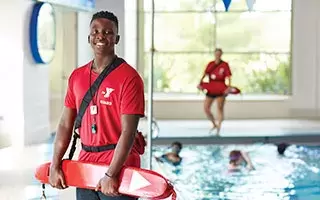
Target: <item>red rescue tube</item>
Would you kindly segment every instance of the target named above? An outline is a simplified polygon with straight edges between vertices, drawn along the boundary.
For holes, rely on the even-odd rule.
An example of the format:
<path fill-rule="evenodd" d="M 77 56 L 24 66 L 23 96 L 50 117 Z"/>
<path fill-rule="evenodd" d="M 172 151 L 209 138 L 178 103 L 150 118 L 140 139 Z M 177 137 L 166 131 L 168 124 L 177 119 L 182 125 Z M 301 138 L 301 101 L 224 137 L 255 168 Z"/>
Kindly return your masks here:
<path fill-rule="evenodd" d="M 199 86 L 199 89 L 203 91 L 208 94 L 216 95 L 220 95 L 225 93 L 228 89 L 228 85 L 227 87 L 224 82 L 212 81 L 209 83 L 201 82 Z M 227 93 L 228 94 L 237 94 L 241 93 L 241 90 L 238 88 L 233 86 L 232 85 Z"/>
<path fill-rule="evenodd" d="M 130 196 L 137 197 L 156 199 L 160 200 L 161 199 L 173 200 L 177 198 L 176 197 L 174 189 L 172 185 L 161 175 L 153 171 L 149 170 L 131 167 L 124 167 L 121 172 L 119 178 L 120 182 L 119 193 Z M 62 165 L 62 170 L 64 173 L 66 184 L 69 186 L 90 189 L 95 189 L 98 182 L 104 175 L 107 170 L 108 166 L 106 165 L 91 163 L 77 161 L 71 160 L 63 160 Z M 41 165 L 36 169 L 35 174 L 36 179 L 45 184 L 49 184 L 49 176 L 50 162 Z"/>

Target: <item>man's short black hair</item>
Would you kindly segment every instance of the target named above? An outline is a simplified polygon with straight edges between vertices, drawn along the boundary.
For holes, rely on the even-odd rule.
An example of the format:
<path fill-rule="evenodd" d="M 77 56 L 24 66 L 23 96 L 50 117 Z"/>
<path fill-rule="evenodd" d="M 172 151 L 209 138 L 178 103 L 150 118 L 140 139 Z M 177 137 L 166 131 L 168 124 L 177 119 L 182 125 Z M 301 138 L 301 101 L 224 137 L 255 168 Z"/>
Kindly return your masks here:
<path fill-rule="evenodd" d="M 175 142 L 174 143 L 173 141 L 172 146 L 176 146 L 175 145 L 179 147 L 179 149 L 182 149 L 182 143 L 181 143 L 177 141 Z"/>
<path fill-rule="evenodd" d="M 117 30 L 118 28 L 118 19 L 112 12 L 106 11 L 101 11 L 99 12 L 98 12 L 93 15 L 91 20 L 90 23 L 91 24 L 93 20 L 101 18 L 107 19 L 115 23 Z"/>

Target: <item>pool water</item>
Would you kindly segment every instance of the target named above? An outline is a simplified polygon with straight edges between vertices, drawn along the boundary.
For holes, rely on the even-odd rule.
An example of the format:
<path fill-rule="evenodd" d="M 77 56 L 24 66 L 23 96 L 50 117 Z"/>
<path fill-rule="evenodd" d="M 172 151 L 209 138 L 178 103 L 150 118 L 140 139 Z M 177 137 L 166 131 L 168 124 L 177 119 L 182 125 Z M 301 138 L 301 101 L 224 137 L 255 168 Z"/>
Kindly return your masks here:
<path fill-rule="evenodd" d="M 310 146 L 300 146 L 292 145 L 287 148 L 284 156 L 279 156 L 275 145 L 259 144 L 253 145 L 229 145 L 225 146 L 217 145 L 209 145 L 197 146 L 193 145 L 185 146 L 181 152 L 183 160 L 180 166 L 174 167 L 168 164 L 159 164 L 154 159 L 153 164 L 155 170 L 163 174 L 173 182 L 178 192 L 178 199 L 185 200 L 290 200 L 320 200 L 320 147 Z M 253 171 L 249 171 L 244 168 L 238 172 L 228 172 L 227 167 L 229 162 L 228 157 L 230 151 L 235 149 L 248 152 L 255 168 Z M 155 156 L 159 156 L 164 152 L 169 151 L 168 147 L 158 146 L 153 149 Z"/>

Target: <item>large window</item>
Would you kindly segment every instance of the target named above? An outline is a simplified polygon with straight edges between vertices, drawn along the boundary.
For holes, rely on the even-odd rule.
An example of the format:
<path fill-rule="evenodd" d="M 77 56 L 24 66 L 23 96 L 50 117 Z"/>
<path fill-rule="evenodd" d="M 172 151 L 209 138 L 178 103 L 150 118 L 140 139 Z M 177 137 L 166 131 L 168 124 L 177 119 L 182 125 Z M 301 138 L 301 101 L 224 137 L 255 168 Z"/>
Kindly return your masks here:
<path fill-rule="evenodd" d="M 145 84 L 148 80 L 148 71 L 150 64 L 151 44 L 152 40 L 151 35 L 152 26 L 154 26 L 154 41 L 155 47 L 154 60 L 154 91 L 159 92 L 197 93 L 196 87 L 207 63 L 214 59 L 213 54 L 216 47 L 224 49 L 223 59 L 229 63 L 233 74 L 232 84 L 242 89 L 245 94 L 290 94 L 291 81 L 290 76 L 291 68 L 290 64 L 291 46 L 291 0 L 256 0 L 254 11 L 248 12 L 246 0 L 233 0 L 228 12 L 226 12 L 222 0 L 178 0 L 174 1 L 164 0 L 155 0 L 155 17 L 152 23 L 151 0 L 145 0 L 143 12 L 141 19 L 144 25 L 143 42 L 144 56 L 140 56 L 144 63 L 144 70 Z"/>

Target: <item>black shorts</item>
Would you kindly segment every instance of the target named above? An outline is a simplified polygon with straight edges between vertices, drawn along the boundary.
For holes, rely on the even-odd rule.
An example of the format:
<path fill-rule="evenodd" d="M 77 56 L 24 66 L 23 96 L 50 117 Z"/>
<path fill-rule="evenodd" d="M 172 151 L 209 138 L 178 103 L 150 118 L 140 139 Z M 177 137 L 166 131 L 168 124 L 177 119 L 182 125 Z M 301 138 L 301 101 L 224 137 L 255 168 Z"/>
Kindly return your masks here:
<path fill-rule="evenodd" d="M 215 99 L 215 98 L 220 97 L 226 97 L 226 95 L 224 94 L 218 94 L 220 95 L 214 94 L 206 94 L 207 97 Z"/>

